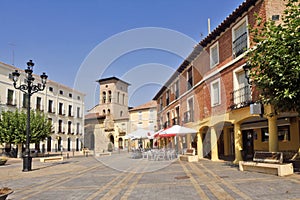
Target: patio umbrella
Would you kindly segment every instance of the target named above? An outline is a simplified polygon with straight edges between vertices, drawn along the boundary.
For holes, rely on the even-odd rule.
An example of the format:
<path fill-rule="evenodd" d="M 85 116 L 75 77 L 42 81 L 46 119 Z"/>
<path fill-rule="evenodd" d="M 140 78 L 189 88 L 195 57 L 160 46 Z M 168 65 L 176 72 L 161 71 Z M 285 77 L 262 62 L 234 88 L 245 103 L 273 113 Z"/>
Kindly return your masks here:
<path fill-rule="evenodd" d="M 175 125 L 162 131 L 159 135 L 160 136 L 167 136 L 172 137 L 170 136 L 183 135 L 193 133 L 197 133 L 197 131 L 193 129 L 184 127 L 179 125 Z"/>
<path fill-rule="evenodd" d="M 148 139 L 152 134 L 153 136 L 154 131 L 150 130 L 142 129 L 137 129 L 137 130 L 132 132 L 128 134 L 128 137 L 132 139 Z"/>

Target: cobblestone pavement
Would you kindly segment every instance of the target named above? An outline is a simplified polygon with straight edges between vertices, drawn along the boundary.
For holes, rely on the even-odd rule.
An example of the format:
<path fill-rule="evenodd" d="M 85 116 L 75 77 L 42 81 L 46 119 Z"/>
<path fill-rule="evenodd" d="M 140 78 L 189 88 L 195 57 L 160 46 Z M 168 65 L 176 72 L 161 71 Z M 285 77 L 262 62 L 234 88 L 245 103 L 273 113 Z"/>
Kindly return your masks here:
<path fill-rule="evenodd" d="M 300 174 L 283 177 L 252 172 L 240 172 L 237 167 L 227 162 L 213 162 L 209 160 L 203 160 L 191 163 L 178 161 L 171 162 L 159 161 L 149 161 L 145 159 L 131 159 L 127 151 L 120 154 L 114 154 L 109 157 L 101 158 L 101 162 L 91 156 L 87 157 L 79 156 L 72 157 L 61 162 L 41 163 L 35 158 L 32 166 L 33 170 L 29 172 L 22 172 L 22 164 L 21 160 L 9 160 L 5 166 L 0 166 L 0 187 L 11 187 L 15 191 L 7 197 L 11 200 L 54 200 L 72 200 L 122 199 L 161 199 L 248 199 L 300 199 Z"/>

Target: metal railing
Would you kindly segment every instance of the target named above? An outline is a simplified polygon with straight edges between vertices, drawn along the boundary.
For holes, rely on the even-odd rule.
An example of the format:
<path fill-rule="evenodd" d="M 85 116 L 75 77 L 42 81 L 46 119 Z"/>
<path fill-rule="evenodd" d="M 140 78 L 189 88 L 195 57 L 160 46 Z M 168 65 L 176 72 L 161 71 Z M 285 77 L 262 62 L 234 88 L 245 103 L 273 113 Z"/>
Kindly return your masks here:
<path fill-rule="evenodd" d="M 246 31 L 245 33 L 244 33 L 233 41 L 233 56 L 236 57 L 237 57 L 243 53 L 247 50 L 247 46 L 248 36 Z"/>
<path fill-rule="evenodd" d="M 230 108 L 232 109 L 236 109 L 248 106 L 252 103 L 253 103 L 251 94 L 251 90 L 250 86 L 247 86 L 240 88 L 232 92 L 231 93 L 231 103 Z"/>

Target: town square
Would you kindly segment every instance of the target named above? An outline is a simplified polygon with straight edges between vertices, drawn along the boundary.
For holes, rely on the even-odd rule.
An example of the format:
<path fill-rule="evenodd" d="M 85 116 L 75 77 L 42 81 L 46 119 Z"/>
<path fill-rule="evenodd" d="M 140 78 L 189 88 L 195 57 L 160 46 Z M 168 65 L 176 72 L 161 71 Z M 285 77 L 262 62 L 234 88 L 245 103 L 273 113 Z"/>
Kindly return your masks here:
<path fill-rule="evenodd" d="M 300 0 L 243 0 L 200 2 L 195 0 L 187 1 L 109 1 L 95 0 L 87 1 L 55 0 L 43 3 L 36 0 L 26 2 L 8 1 L 2 0 L 0 4 L 3 10 L 0 14 L 3 31 L 0 41 L 0 200 L 39 199 L 255 199 L 300 199 L 300 23 Z"/>

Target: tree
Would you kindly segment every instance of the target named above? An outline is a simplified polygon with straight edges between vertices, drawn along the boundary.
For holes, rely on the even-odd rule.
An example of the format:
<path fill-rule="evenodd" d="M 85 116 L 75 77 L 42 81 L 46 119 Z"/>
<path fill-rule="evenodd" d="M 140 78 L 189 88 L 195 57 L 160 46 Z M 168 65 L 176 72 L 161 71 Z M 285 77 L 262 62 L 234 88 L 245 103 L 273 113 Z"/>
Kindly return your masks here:
<path fill-rule="evenodd" d="M 0 143 L 7 143 L 20 144 L 26 142 L 26 127 L 27 115 L 25 112 L 16 110 L 15 112 L 10 111 L 6 111 L 1 113 L 0 124 Z M 45 117 L 44 113 L 37 112 L 31 111 L 30 123 L 31 133 L 30 131 L 31 140 L 30 138 L 31 143 L 37 143 L 47 138 L 51 133 L 52 126 L 50 121 Z"/>
<path fill-rule="evenodd" d="M 270 20 L 263 22 L 261 18 L 257 17 L 257 26 L 249 29 L 253 37 L 254 47 L 247 55 L 249 69 L 249 75 L 252 83 L 260 93 L 262 103 L 274 106 L 275 114 L 278 112 L 291 111 L 296 111 L 300 114 L 300 3 L 296 0 L 288 0 L 282 19 L 282 23 L 278 24 Z"/>

